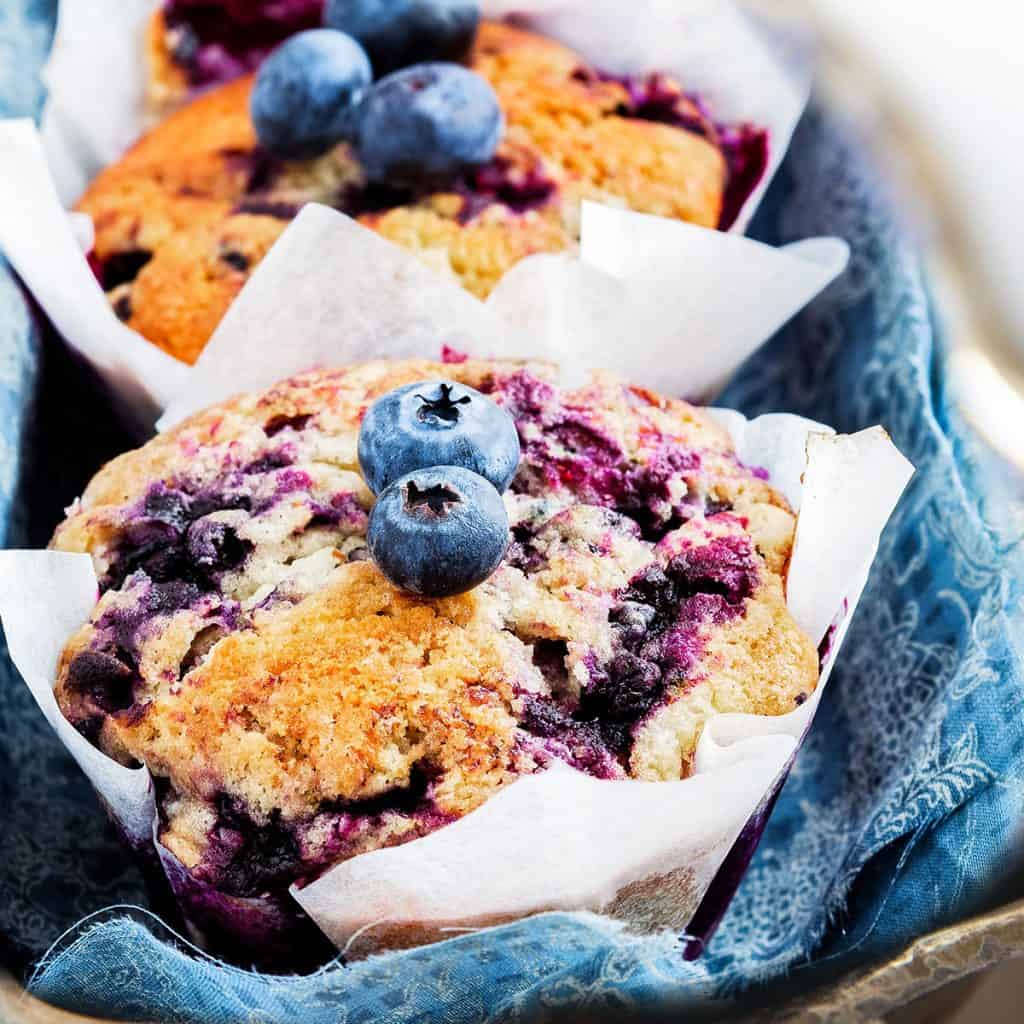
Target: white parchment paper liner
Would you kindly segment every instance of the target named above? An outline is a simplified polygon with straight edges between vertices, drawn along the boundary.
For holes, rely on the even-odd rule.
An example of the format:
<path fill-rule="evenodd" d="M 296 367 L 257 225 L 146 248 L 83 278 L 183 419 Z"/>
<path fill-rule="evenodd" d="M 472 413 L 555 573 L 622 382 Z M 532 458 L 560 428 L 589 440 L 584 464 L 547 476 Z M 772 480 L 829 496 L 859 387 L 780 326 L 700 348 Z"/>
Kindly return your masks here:
<path fill-rule="evenodd" d="M 616 370 L 633 381 L 672 394 L 705 397 L 798 308 L 825 287 L 846 265 L 848 247 L 837 239 L 808 240 L 782 249 L 668 220 L 586 202 L 583 207 L 581 257 L 530 256 L 511 271 L 485 305 L 352 219 L 315 203 L 307 205 L 270 250 L 230 309 L 189 375 L 188 388 L 170 403 L 159 425 L 164 428 L 220 396 L 228 379 L 237 391 L 255 388 L 292 372 L 299 351 L 308 369 L 335 361 L 341 345 L 350 359 L 429 352 L 436 359 L 443 344 L 474 356 L 548 359 L 561 363 L 568 373 L 590 365 Z M 275 344 L 240 351 L 220 339 L 252 336 L 275 335 Z M 684 276 L 670 281 L 669 266 Z"/>
<path fill-rule="evenodd" d="M 151 423 L 154 416 L 187 382 L 189 367 L 160 350 L 118 320 L 86 260 L 85 251 L 91 247 L 91 221 L 80 214 L 70 219 L 58 199 L 36 128 L 29 120 L 0 120 L 0 247 L 54 325 L 71 347 L 89 360 L 137 420 Z"/>
<path fill-rule="evenodd" d="M 688 224 L 585 201 L 582 212 L 580 255 L 546 254 L 530 257 L 509 270 L 487 301 L 490 307 L 525 335 L 527 347 L 536 346 L 567 366 L 575 365 L 578 352 L 592 351 L 591 362 L 673 395 L 704 401 L 712 396 L 743 361 L 845 268 L 849 254 L 847 243 L 835 238 L 815 238 L 776 249 L 741 236 L 716 233 Z M 646 361 L 638 366 L 626 338 L 644 337 Z"/>
<path fill-rule="evenodd" d="M 444 936 L 445 929 L 474 927 L 550 908 L 605 911 L 643 930 L 684 927 L 740 830 L 785 768 L 812 716 L 876 550 L 879 534 L 913 470 L 880 428 L 838 438 L 823 425 L 783 414 L 748 421 L 735 411 L 716 410 L 746 463 L 766 467 L 799 514 L 787 596 L 793 615 L 816 643 L 837 623 L 819 687 L 803 705 L 781 718 L 726 714 L 710 720 L 700 740 L 692 778 L 673 783 L 605 782 L 562 767 L 514 783 L 468 817 L 405 846 L 368 853 L 338 865 L 293 896 L 335 943 L 353 953 Z M 426 291 L 413 287 L 427 271 L 415 259 L 334 211 L 310 206 L 298 217 L 243 291 L 206 350 L 192 383 L 199 392 L 172 404 L 168 419 L 246 388 L 261 387 L 313 365 L 347 363 L 367 356 L 436 357 L 440 339 L 482 355 L 511 328 L 451 282 Z M 2 552 L 0 556 L 0 611 L 14 660 L 46 715 L 130 837 L 147 835 L 154 815 L 145 773 L 119 768 L 96 751 L 62 719 L 51 689 L 59 653 L 71 632 L 86 619 L 97 593 L 89 557 L 49 552 Z M 637 375 L 660 371 L 664 353 L 639 333 L 626 339 Z M 348 247 L 356 280 L 338 282 L 322 252 L 335 243 Z M 575 371 L 592 366 L 590 348 L 575 351 Z"/>
<path fill-rule="evenodd" d="M 51 727 L 85 773 L 129 841 L 137 846 L 146 842 L 151 833 L 155 810 L 149 770 L 124 767 L 98 750 L 69 724 L 59 709 L 53 691 L 59 657 L 69 637 L 86 622 L 99 596 L 95 574 L 89 556 L 49 551 L 0 551 L 0 615 L 10 655 Z"/>
<path fill-rule="evenodd" d="M 745 206 L 732 235 L 674 223 L 658 231 L 655 218 L 607 218 L 601 231 L 595 215 L 589 215 L 580 255 L 527 260 L 499 290 L 501 312 L 529 331 L 553 329 L 530 319 L 537 289 L 558 288 L 566 295 L 557 319 L 570 336 L 585 333 L 611 311 L 622 328 L 631 322 L 649 333 L 659 329 L 666 348 L 680 348 L 703 331 L 706 343 L 730 349 L 726 375 L 843 269 L 847 254 L 842 242 L 813 240 L 780 251 L 739 238 L 784 153 L 807 96 L 809 75 L 785 65 L 752 25 L 727 0 L 637 0 L 626 13 L 610 0 L 493 0 L 484 7 L 494 17 L 512 14 L 576 47 L 597 65 L 615 72 L 664 70 L 675 73 L 686 86 L 711 100 L 720 119 L 766 126 L 771 136 L 770 170 Z M 53 51 L 45 72 L 49 92 L 41 137 L 29 121 L 0 121 L 0 246 L 68 343 L 94 364 L 135 418 L 147 424 L 189 380 L 188 368 L 121 324 L 109 309 L 82 254 L 89 232 L 72 233 L 61 221 L 61 202 L 71 203 L 97 171 L 116 159 L 143 128 L 143 31 L 154 0 L 77 0 L 61 5 Z M 692 365 L 678 362 L 686 395 L 701 396 L 721 383 L 722 376 L 696 385 L 691 380 Z M 339 278 L 349 268 L 337 265 Z"/>

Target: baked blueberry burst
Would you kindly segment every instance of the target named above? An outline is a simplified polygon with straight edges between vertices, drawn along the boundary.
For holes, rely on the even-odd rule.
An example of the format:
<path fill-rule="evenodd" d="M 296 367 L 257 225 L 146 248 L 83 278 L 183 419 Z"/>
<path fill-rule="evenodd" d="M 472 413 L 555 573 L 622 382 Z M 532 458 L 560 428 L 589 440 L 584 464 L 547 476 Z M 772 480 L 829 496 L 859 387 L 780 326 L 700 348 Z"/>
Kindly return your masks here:
<path fill-rule="evenodd" d="M 253 933 L 230 915 L 269 907 L 271 930 L 293 925 L 298 911 L 286 893 L 346 857 L 415 839 L 466 814 L 516 779 L 561 762 L 602 779 L 677 780 L 691 774 L 696 744 L 709 717 L 722 712 L 786 713 L 805 699 L 818 682 L 817 652 L 787 612 L 784 590 L 795 517 L 761 470 L 741 464 L 727 433 L 701 410 L 602 375 L 578 390 L 559 390 L 547 365 L 478 361 L 451 364 L 384 361 L 303 375 L 208 410 L 104 467 L 57 531 L 52 546 L 91 554 L 102 591 L 89 622 L 67 643 L 56 692 L 65 716 L 90 740 L 124 765 L 144 764 L 156 779 L 160 841 L 188 912 L 204 926 Z"/>

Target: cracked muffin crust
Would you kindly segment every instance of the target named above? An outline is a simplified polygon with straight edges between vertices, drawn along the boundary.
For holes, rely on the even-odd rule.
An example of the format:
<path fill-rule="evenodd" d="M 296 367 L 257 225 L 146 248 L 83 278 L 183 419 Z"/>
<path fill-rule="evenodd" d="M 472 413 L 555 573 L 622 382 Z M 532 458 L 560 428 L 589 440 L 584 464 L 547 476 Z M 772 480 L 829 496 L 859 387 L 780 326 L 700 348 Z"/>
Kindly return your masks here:
<path fill-rule="evenodd" d="M 512 265 L 532 253 L 567 250 L 578 241 L 580 202 L 587 198 L 710 227 L 728 226 L 763 173 L 767 159 L 767 137 L 756 128 L 717 125 L 704 106 L 667 75 L 615 79 L 587 66 L 579 55 L 554 41 L 502 24 L 482 23 L 468 64 L 493 84 L 506 119 L 506 133 L 493 160 L 435 189 L 415 191 L 369 183 L 348 144 L 312 161 L 281 161 L 259 149 L 249 114 L 252 75 L 234 78 L 240 69 L 233 64 L 196 84 L 218 83 L 158 125 L 95 180 L 77 205 L 95 224 L 94 266 L 119 318 L 173 356 L 192 363 L 258 262 L 304 203 L 313 201 L 334 205 L 484 298 Z M 180 4 L 183 19 L 191 5 Z"/>
<path fill-rule="evenodd" d="M 672 780 L 687 777 L 704 723 L 719 712 L 785 713 L 800 704 L 818 683 L 818 653 L 790 616 L 783 597 L 795 517 L 761 471 L 739 463 L 727 433 L 701 410 L 601 374 L 579 390 L 560 390 L 548 365 L 484 361 L 449 364 L 382 361 L 299 376 L 205 411 L 102 468 L 56 533 L 51 546 L 92 555 L 101 595 L 88 623 L 67 643 L 55 691 L 64 715 L 89 739 L 124 764 L 146 764 L 157 782 L 160 840 L 194 881 L 232 898 L 288 900 L 287 889 L 346 857 L 421 836 L 471 811 L 512 780 L 561 761 L 602 779 Z M 507 557 L 490 580 L 463 596 L 429 601 L 396 591 L 367 558 L 365 535 L 372 498 L 357 470 L 356 445 L 361 417 L 374 398 L 399 385 L 440 375 L 476 387 L 509 411 L 520 434 L 523 458 L 505 499 L 512 529 Z"/>

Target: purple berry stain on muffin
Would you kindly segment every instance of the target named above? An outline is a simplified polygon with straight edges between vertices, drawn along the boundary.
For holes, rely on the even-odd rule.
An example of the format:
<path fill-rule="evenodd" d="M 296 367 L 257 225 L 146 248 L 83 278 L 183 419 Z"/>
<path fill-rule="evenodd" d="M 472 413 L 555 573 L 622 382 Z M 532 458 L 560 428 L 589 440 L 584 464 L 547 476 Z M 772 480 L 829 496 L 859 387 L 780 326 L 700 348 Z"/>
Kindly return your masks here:
<path fill-rule="evenodd" d="M 612 751 L 628 756 L 633 729 L 659 704 L 670 688 L 687 684 L 702 654 L 704 628 L 710 625 L 719 625 L 744 615 L 744 603 L 756 588 L 760 573 L 757 558 L 748 537 L 726 536 L 674 556 L 665 567 L 654 565 L 632 580 L 609 615 L 613 631 L 613 655 L 607 662 L 590 659 L 590 683 L 582 692 L 578 716 L 595 722 Z"/>
<path fill-rule="evenodd" d="M 272 49 L 294 33 L 319 26 L 322 16 L 323 0 L 248 0 L 242 4 L 234 0 L 165 0 L 163 14 L 167 32 L 168 49 L 173 60 L 187 72 L 191 84 L 196 87 L 225 82 L 257 67 Z"/>
<path fill-rule="evenodd" d="M 133 688 L 137 677 L 134 665 L 123 652 L 121 658 L 98 650 L 87 650 L 77 654 L 68 667 L 68 684 L 70 689 L 101 713 L 109 714 L 129 708 L 134 702 Z"/>
<path fill-rule="evenodd" d="M 585 409 L 569 407 L 556 400 L 554 388 L 524 371 L 502 383 L 501 399 L 517 422 L 524 457 L 512 489 L 524 494 L 566 489 L 578 500 L 615 509 L 634 519 L 646 538 L 656 540 L 701 510 L 691 496 L 673 497 L 668 486 L 672 481 L 700 475 L 701 463 L 699 452 L 684 450 L 667 441 L 640 465 L 629 460 L 616 440 L 594 424 Z"/>
<path fill-rule="evenodd" d="M 406 785 L 394 787 L 376 796 L 354 801 L 325 801 L 302 822 L 288 822 L 275 812 L 260 821 L 241 800 L 221 791 L 214 800 L 215 816 L 202 862 L 192 870 L 193 876 L 230 895 L 247 899 L 277 895 L 284 897 L 291 883 L 308 884 L 332 864 L 358 853 L 368 831 L 399 823 L 407 839 L 424 835 L 452 821 L 454 817 L 436 808 L 432 795 L 434 774 L 428 763 L 415 767 Z"/>
<path fill-rule="evenodd" d="M 593 722 L 579 719 L 555 701 L 531 694 L 524 696 L 519 726 L 539 742 L 529 745 L 532 752 L 543 752 L 542 767 L 546 767 L 556 759 L 599 779 L 627 778 L 626 773 L 610 746 L 600 727 Z"/>
<path fill-rule="evenodd" d="M 700 96 L 684 92 L 677 83 L 666 75 L 654 73 L 640 76 L 599 75 L 603 79 L 619 83 L 628 91 L 629 99 L 620 112 L 625 116 L 674 126 L 701 136 L 716 144 L 721 151 L 728 167 L 728 175 L 719 221 L 719 228 L 726 231 L 733 225 L 743 206 L 766 173 L 770 157 L 770 142 L 767 130 L 747 123 L 731 124 L 715 120 L 705 100 Z"/>
<path fill-rule="evenodd" d="M 463 206 L 459 216 L 459 222 L 466 225 L 494 204 L 499 204 L 511 212 L 521 215 L 548 205 L 558 191 L 557 184 L 540 165 L 525 168 L 519 167 L 506 157 L 498 155 L 486 164 L 463 174 L 452 189 L 463 197 Z"/>
<path fill-rule="evenodd" d="M 195 584 L 178 580 L 166 582 L 154 582 L 145 571 L 139 571 L 127 580 L 121 591 L 134 599 L 127 605 L 118 605 L 106 611 L 96 622 L 98 636 L 106 637 L 120 649 L 127 651 L 134 660 L 140 657 L 140 642 L 143 633 L 155 619 L 163 618 L 199 603 L 203 595 Z"/>
<path fill-rule="evenodd" d="M 468 361 L 468 354 L 447 344 L 442 344 L 441 349 L 441 363 L 448 365 L 460 365 Z"/>
<path fill-rule="evenodd" d="M 311 506 L 314 513 L 310 526 L 338 526 L 346 523 L 353 532 L 365 534 L 368 524 L 368 515 L 356 496 L 350 493 L 335 494 L 328 503 L 313 502 Z"/>
<path fill-rule="evenodd" d="M 729 168 L 729 176 L 724 194 L 719 223 L 721 229 L 726 230 L 733 226 L 743 207 L 767 172 L 770 159 L 770 142 L 768 130 L 749 124 L 735 126 L 724 125 L 719 127 L 719 143 Z"/>
<path fill-rule="evenodd" d="M 678 127 L 714 141 L 717 135 L 716 127 L 705 109 L 693 98 L 687 95 L 673 79 L 661 73 L 618 76 L 600 74 L 601 79 L 618 83 L 627 91 L 628 99 L 618 111 L 624 116 Z"/>
<path fill-rule="evenodd" d="M 272 417 L 263 425 L 264 432 L 269 439 L 273 437 L 287 429 L 299 432 L 305 429 L 313 418 L 311 413 L 301 413 L 303 414 L 289 415 L 280 414 Z"/>
<path fill-rule="evenodd" d="M 137 506 L 127 511 L 125 528 L 116 554 L 101 585 L 102 589 L 117 588 L 133 574 L 140 570 L 156 581 L 187 580 L 193 586 L 209 589 L 215 585 L 218 574 L 238 566 L 246 558 L 247 548 L 225 524 L 202 523 L 206 517 L 217 511 L 250 509 L 251 497 L 244 489 L 206 490 L 194 495 L 159 482 L 153 485 Z"/>

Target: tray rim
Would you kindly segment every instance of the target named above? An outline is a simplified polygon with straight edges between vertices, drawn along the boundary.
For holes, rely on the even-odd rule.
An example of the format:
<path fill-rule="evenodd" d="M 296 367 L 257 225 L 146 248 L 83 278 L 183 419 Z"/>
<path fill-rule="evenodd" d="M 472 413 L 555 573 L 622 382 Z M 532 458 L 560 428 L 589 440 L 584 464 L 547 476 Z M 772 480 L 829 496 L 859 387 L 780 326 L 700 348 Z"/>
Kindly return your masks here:
<path fill-rule="evenodd" d="M 839 1020 L 875 1021 L 952 983 L 977 976 L 1003 962 L 1024 957 L 1024 898 L 919 938 L 882 965 L 856 972 L 784 1005 L 745 1019 L 761 1023 Z M 10 973 L 0 970 L 0 1020 L 7 1024 L 113 1024 L 105 1018 L 87 1017 L 56 1008 L 27 993 Z M 971 994 L 969 989 L 949 1010 Z M 131 1024 L 151 1024 L 143 1019 Z"/>

